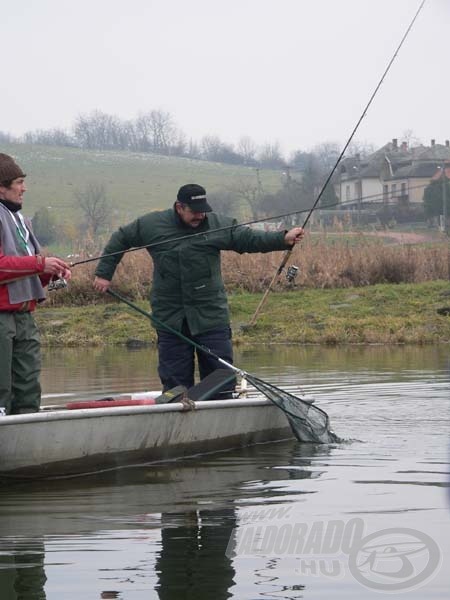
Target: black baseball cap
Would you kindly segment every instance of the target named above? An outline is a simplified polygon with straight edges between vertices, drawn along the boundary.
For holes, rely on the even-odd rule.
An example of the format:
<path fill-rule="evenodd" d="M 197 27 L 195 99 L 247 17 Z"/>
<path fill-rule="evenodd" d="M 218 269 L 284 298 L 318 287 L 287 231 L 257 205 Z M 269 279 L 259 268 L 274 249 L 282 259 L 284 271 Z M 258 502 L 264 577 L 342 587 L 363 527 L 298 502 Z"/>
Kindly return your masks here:
<path fill-rule="evenodd" d="M 191 210 L 195 212 L 212 212 L 212 207 L 207 203 L 206 190 L 202 186 L 195 184 L 186 184 L 179 189 L 176 200 L 182 203 L 188 205 Z"/>

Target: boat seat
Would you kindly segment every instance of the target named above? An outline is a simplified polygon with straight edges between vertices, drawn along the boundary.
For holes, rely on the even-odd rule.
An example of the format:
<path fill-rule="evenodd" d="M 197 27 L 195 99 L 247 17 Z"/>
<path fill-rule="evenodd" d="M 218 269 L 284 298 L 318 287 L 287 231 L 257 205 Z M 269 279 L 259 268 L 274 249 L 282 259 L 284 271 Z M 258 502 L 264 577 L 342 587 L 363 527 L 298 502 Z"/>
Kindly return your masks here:
<path fill-rule="evenodd" d="M 236 376 L 235 372 L 228 369 L 217 369 L 211 373 L 202 380 L 187 391 L 187 395 L 190 400 L 197 401 L 201 401 L 213 399 L 222 399 L 231 398 L 236 384 Z"/>
<path fill-rule="evenodd" d="M 155 399 L 155 404 L 175 402 L 180 402 L 184 395 L 188 399 L 194 401 L 203 401 L 213 399 L 222 399 L 231 398 L 235 387 L 236 379 L 235 373 L 228 369 L 217 369 L 191 388 L 187 389 L 183 386 L 177 386 L 166 391 Z"/>

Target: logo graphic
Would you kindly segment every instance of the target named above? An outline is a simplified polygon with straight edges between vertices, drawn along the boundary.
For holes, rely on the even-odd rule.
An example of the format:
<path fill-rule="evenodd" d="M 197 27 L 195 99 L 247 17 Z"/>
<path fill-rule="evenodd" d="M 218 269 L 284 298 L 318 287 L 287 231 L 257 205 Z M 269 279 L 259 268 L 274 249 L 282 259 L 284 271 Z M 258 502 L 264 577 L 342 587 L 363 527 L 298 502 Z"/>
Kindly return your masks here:
<path fill-rule="evenodd" d="M 396 527 L 377 531 L 365 536 L 365 524 L 362 518 L 353 518 L 347 521 L 336 520 L 301 523 L 289 521 L 287 512 L 272 509 L 271 518 L 287 520 L 278 524 L 260 522 L 266 515 L 259 511 L 245 513 L 240 526 L 234 529 L 225 554 L 230 558 L 260 557 L 295 558 L 299 561 L 296 571 L 303 575 L 338 579 L 344 576 L 346 567 L 355 580 L 367 588 L 385 593 L 406 591 L 419 587 L 435 574 L 441 563 L 441 552 L 437 543 L 428 535 L 415 529 Z"/>
<path fill-rule="evenodd" d="M 419 586 L 431 577 L 440 565 L 441 559 L 441 553 L 438 545 L 431 537 L 424 533 L 414 529 L 404 528 L 389 528 L 368 535 L 354 545 L 349 555 L 348 565 L 350 572 L 356 580 L 366 587 L 379 591 L 390 592 L 409 590 Z"/>

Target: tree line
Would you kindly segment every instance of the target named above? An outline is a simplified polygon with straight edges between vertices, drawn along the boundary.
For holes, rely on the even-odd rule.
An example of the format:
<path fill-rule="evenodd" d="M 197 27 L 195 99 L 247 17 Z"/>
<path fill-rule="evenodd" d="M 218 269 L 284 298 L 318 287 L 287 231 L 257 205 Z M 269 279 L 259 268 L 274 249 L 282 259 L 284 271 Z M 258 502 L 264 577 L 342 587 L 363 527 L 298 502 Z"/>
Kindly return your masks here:
<path fill-rule="evenodd" d="M 186 138 L 185 134 L 179 129 L 170 113 L 163 110 L 151 110 L 133 119 L 124 119 L 94 109 L 90 114 L 78 115 L 69 131 L 58 128 L 29 131 L 19 138 L 0 131 L 0 143 L 21 143 L 65 147 L 73 147 L 90 150 L 111 150 L 150 153 L 253 167 L 256 171 L 256 181 L 251 183 L 239 181 L 232 183 L 226 189 L 209 196 L 215 211 L 234 215 L 241 213 L 243 218 L 259 219 L 272 215 L 275 205 L 278 215 L 310 208 L 340 154 L 341 149 L 337 143 L 329 142 L 317 144 L 311 151 L 295 150 L 288 158 L 284 157 L 277 141 L 259 146 L 248 136 L 242 136 L 236 145 L 222 141 L 218 135 L 205 135 L 199 142 Z M 74 190 L 74 204 L 80 216 L 80 226 L 94 238 L 111 226 L 112 208 L 105 185 L 88 181 L 83 189 Z M 44 245 L 57 242 L 61 229 L 47 209 L 42 208 L 33 216 L 33 224 Z M 282 170 L 281 188 L 276 193 L 268 193 L 259 182 L 259 167 Z M 331 181 L 319 202 L 321 207 L 334 207 L 338 201 Z M 363 157 L 374 151 L 373 145 L 353 141 L 347 155 L 358 154 Z M 64 231 L 63 236 L 66 240 L 78 234 Z"/>
<path fill-rule="evenodd" d="M 313 161 L 317 162 L 315 169 L 335 161 L 340 151 L 339 145 L 331 143 L 319 144 L 310 152 L 299 150 L 292 152 L 288 158 L 284 157 L 277 141 L 258 146 L 249 136 L 242 136 L 236 144 L 226 143 L 216 135 L 204 135 L 200 141 L 189 139 L 177 125 L 169 112 L 159 109 L 142 113 L 134 119 L 124 119 L 94 109 L 90 114 L 78 115 L 69 131 L 59 128 L 28 131 L 22 137 L 15 137 L 5 132 L 0 132 L 0 142 L 12 142 L 58 146 L 74 147 L 93 150 L 114 150 L 140 152 L 177 156 L 230 164 L 267 168 L 284 168 L 288 166 L 301 171 Z M 363 155 L 373 151 L 373 146 L 354 144 L 349 154 L 358 152 Z"/>

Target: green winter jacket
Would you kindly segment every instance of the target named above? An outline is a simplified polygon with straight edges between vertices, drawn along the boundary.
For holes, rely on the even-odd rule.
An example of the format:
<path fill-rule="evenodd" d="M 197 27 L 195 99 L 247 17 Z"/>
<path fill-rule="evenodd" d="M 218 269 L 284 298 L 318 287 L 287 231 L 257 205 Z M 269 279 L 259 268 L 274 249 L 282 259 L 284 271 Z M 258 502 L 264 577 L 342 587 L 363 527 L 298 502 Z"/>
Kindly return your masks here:
<path fill-rule="evenodd" d="M 120 251 L 134 247 L 158 244 L 147 249 L 154 262 L 154 273 L 150 299 L 154 317 L 176 330 L 181 331 L 183 319 L 187 321 L 190 330 L 193 335 L 228 325 L 230 320 L 227 300 L 221 273 L 220 251 L 231 250 L 241 253 L 269 252 L 288 248 L 284 241 L 285 232 L 269 232 L 257 231 L 245 226 L 238 226 L 234 219 L 213 213 L 208 213 L 206 218 L 198 228 L 186 227 L 173 208 L 162 211 L 148 213 L 116 231 L 104 249 L 103 254 L 118 252 L 118 255 L 101 258 L 95 273 L 100 278 L 111 280 L 116 268 L 122 257 Z M 224 227 L 230 228 L 220 231 L 209 231 Z"/>

